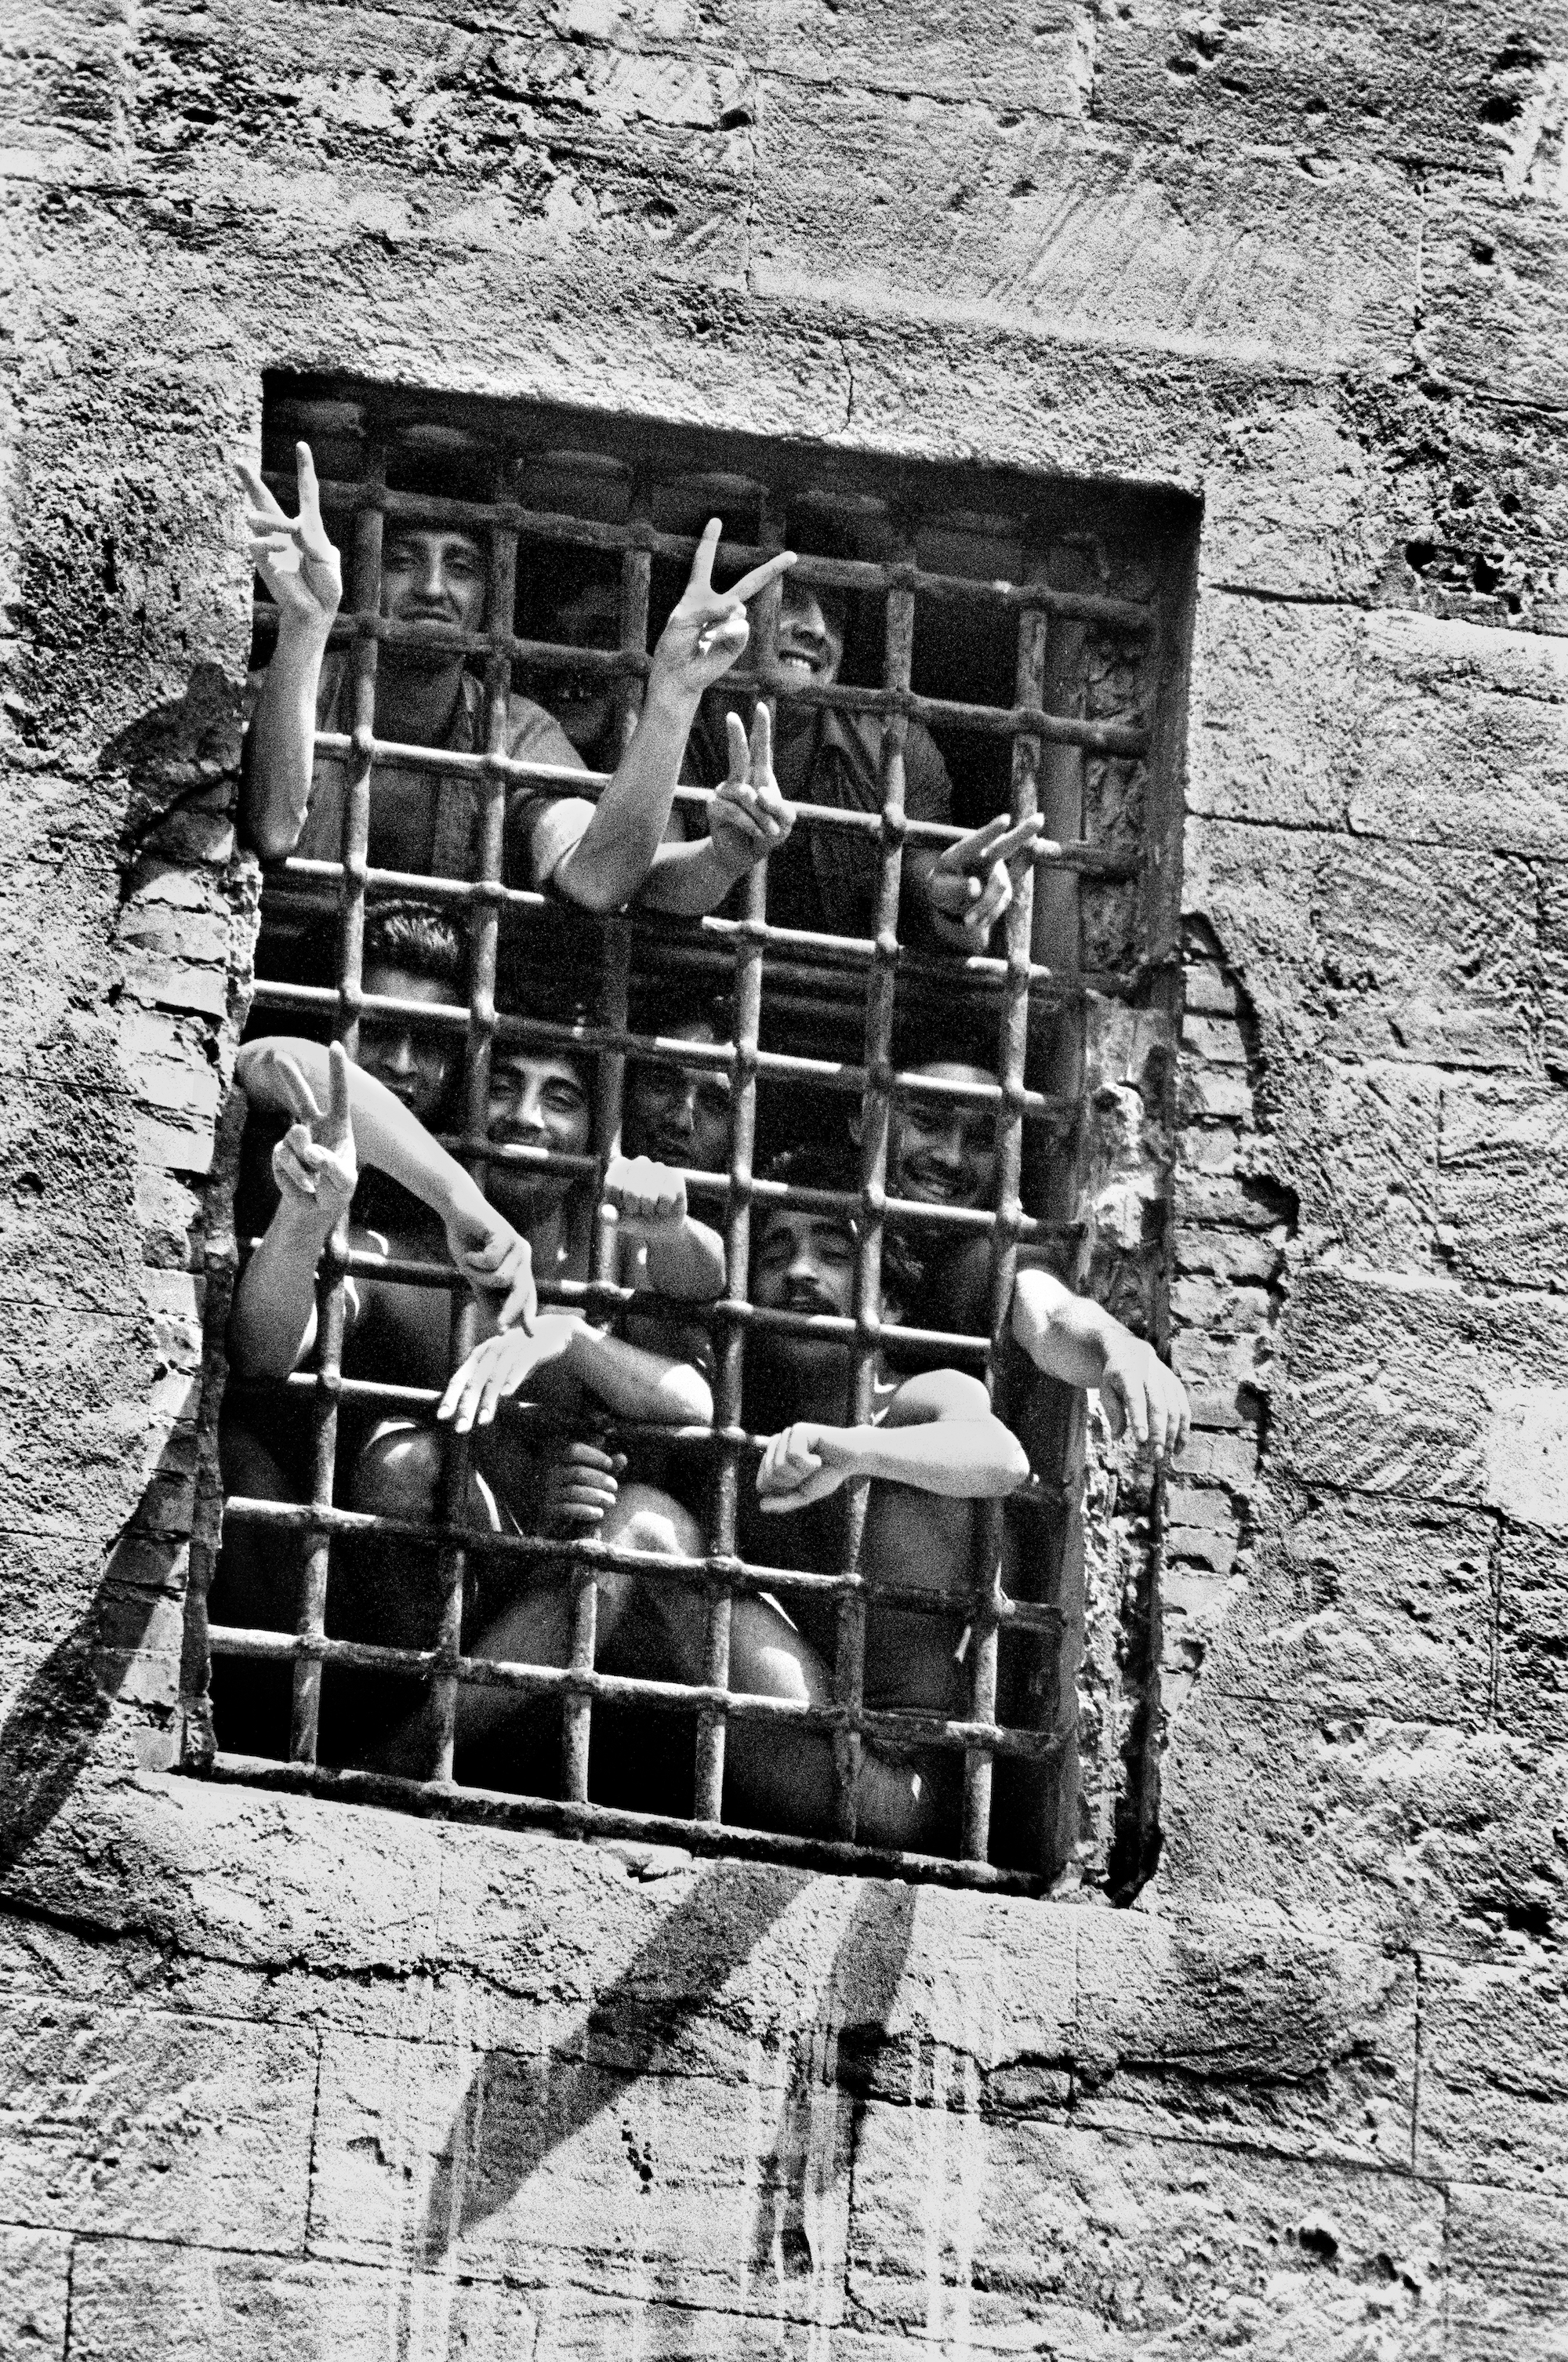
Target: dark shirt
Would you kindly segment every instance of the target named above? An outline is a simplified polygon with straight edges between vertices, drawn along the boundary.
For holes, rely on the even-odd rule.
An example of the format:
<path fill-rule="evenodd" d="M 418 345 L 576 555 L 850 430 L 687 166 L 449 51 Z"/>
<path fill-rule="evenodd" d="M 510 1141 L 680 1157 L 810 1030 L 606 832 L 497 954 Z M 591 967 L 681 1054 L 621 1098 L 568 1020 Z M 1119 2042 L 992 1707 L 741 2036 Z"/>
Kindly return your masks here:
<path fill-rule="evenodd" d="M 865 938 L 873 933 L 880 868 L 881 840 L 875 832 L 812 825 L 801 816 L 785 844 L 768 859 L 767 917 L 771 922 L 791 928 Z M 880 718 L 823 710 L 811 717 L 805 727 L 775 743 L 775 771 L 781 794 L 795 805 L 873 813 L 882 811 Z M 912 821 L 950 822 L 952 788 L 941 753 L 927 731 L 911 720 L 905 740 L 905 813 Z M 734 702 L 721 696 L 705 701 L 691 735 L 690 773 L 699 784 L 716 787 L 727 774 L 725 715 Z"/>

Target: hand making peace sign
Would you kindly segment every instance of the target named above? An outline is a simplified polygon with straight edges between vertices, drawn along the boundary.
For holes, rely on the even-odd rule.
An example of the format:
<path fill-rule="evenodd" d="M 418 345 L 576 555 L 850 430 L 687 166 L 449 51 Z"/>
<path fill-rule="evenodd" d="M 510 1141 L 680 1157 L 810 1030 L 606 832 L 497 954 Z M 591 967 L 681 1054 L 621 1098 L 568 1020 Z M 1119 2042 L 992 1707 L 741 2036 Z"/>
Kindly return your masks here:
<path fill-rule="evenodd" d="M 340 556 L 327 536 L 321 515 L 317 480 L 310 447 L 302 440 L 295 447 L 299 504 L 298 517 L 289 519 L 255 469 L 241 461 L 237 470 L 251 502 L 247 513 L 249 557 L 279 606 L 281 625 L 309 625 L 323 631 L 335 618 L 343 592 Z"/>
<path fill-rule="evenodd" d="M 984 952 L 991 929 L 1014 899 L 1014 868 L 1026 866 L 1040 845 L 1043 822 L 1037 816 L 1013 824 L 1003 813 L 946 847 L 927 873 L 926 898 L 938 934 L 952 946 L 968 952 Z"/>
<path fill-rule="evenodd" d="M 726 591 L 715 591 L 711 578 L 722 532 L 722 521 L 711 519 L 697 546 L 685 592 L 668 617 L 655 651 L 650 677 L 650 695 L 657 686 L 694 701 L 734 664 L 750 639 L 745 604 L 796 562 L 793 552 L 779 552 L 749 571 Z"/>
<path fill-rule="evenodd" d="M 282 1197 L 299 1203 L 313 1202 L 323 1225 L 329 1230 L 347 1215 L 359 1178 L 349 1099 L 348 1062 L 341 1044 L 334 1043 L 329 1050 L 329 1098 L 324 1111 L 297 1064 L 286 1054 L 272 1052 L 268 1059 L 294 1120 L 273 1152 L 272 1171 Z"/>

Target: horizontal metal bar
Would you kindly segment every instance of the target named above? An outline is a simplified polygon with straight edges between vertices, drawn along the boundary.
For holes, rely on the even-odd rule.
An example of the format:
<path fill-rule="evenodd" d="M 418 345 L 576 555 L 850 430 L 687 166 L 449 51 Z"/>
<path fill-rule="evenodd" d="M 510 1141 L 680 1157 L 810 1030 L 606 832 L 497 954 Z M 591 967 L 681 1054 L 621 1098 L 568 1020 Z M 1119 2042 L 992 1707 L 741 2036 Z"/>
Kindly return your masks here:
<path fill-rule="evenodd" d="M 1015 975 L 1027 980 L 1032 999 L 1045 1005 L 1073 1005 L 1092 995 L 1122 999 L 1142 989 L 1152 976 L 1175 968 L 1176 957 L 1143 962 L 1135 969 L 1059 972 L 1044 965 L 1015 963 L 982 955 L 922 954 L 900 945 L 889 952 L 869 939 L 832 935 L 712 915 L 685 922 L 650 919 L 633 912 L 630 921 L 635 945 L 658 966 L 698 966 L 718 974 L 731 971 L 736 942 L 756 941 L 769 949 L 768 980 L 797 974 L 820 988 L 824 980 L 817 966 L 791 968 L 778 955 L 797 951 L 817 963 L 833 963 L 856 971 L 887 957 L 901 978 L 977 997 L 1006 988 Z M 493 881 L 449 878 L 366 866 L 362 874 L 367 896 L 382 895 L 464 907 L 484 901 L 559 925 L 565 917 L 585 933 L 602 923 L 580 907 L 536 890 L 506 888 Z M 280 877 L 338 889 L 347 872 L 342 863 L 292 856 L 265 869 L 267 882 Z M 337 915 L 337 893 L 319 901 L 323 916 Z"/>
<path fill-rule="evenodd" d="M 483 755 L 372 737 L 367 743 L 342 732 L 316 731 L 315 752 L 345 760 L 356 752 L 385 766 L 480 782 L 496 775 L 512 783 L 598 801 L 614 775 L 502 755 Z M 961 825 L 890 817 L 878 811 L 848 810 L 802 800 L 794 808 L 810 825 L 883 839 L 891 833 L 906 843 L 947 847 L 972 833 Z M 1125 879 L 1141 875 L 1141 855 L 1132 851 L 1120 853 L 1084 839 L 1066 844 L 1041 843 L 1030 856 L 1034 866 Z M 704 812 L 715 802 L 716 789 L 682 783 L 675 791 L 676 802 Z"/>
<path fill-rule="evenodd" d="M 1064 1734 L 954 1719 L 910 1709 L 847 1709 L 834 1703 L 821 1705 L 700 1684 L 688 1685 L 637 1677 L 405 1649 L 340 1639 L 318 1633 L 298 1634 L 210 1624 L 208 1637 L 213 1656 L 262 1662 L 313 1662 L 425 1681 L 439 1672 L 465 1687 L 538 1697 L 583 1696 L 601 1701 L 641 1704 L 666 1712 L 717 1712 L 731 1719 L 831 1733 L 850 1732 L 897 1749 L 971 1749 L 1038 1763 L 1062 1753 Z"/>
<path fill-rule="evenodd" d="M 457 498 L 402 491 L 370 481 L 330 480 L 320 486 L 321 499 L 327 507 L 379 508 L 389 517 L 487 531 L 495 528 L 572 546 L 616 553 L 631 548 L 688 563 L 699 544 L 693 535 L 659 530 L 640 520 L 623 524 L 510 503 L 481 503 Z M 1150 606 L 1098 593 L 1068 591 L 1042 584 L 956 575 L 925 569 L 905 559 L 880 563 L 799 554 L 794 571 L 800 580 L 823 587 L 877 592 L 898 589 L 943 602 L 969 600 L 1014 611 L 1043 612 L 1136 633 L 1148 629 L 1154 620 Z M 746 571 L 775 553 L 770 548 L 724 539 L 716 557 Z M 277 489 L 293 491 L 293 477 L 285 471 L 267 470 L 263 480 Z M 677 475 L 665 481 L 690 480 Z"/>
<path fill-rule="evenodd" d="M 262 981 L 254 988 L 253 1006 L 309 1009 L 334 1015 L 347 1003 L 355 1014 L 406 1019 L 430 1032 L 466 1032 L 471 1012 L 460 1004 L 415 1002 L 333 988 Z M 890 1070 L 883 1085 L 897 1098 L 965 1107 L 1016 1106 L 1030 1120 L 1072 1124 L 1079 1114 L 1077 1099 L 1024 1089 L 1010 1094 L 996 1082 L 970 1083 Z M 568 1024 L 519 1012 L 500 1012 L 488 1021 L 496 1043 L 536 1043 L 590 1054 L 638 1054 L 645 1038 L 631 1032 L 591 1023 Z M 745 1064 L 759 1075 L 805 1081 L 859 1098 L 867 1080 L 866 1068 L 845 1063 L 760 1050 L 744 1053 Z M 468 1155 L 484 1154 L 498 1164 L 508 1161 L 545 1164 L 547 1170 L 592 1169 L 594 1160 L 491 1141 L 485 1135 L 443 1135 L 443 1143 Z M 732 1044 L 688 1043 L 675 1063 L 728 1072 L 735 1061 Z"/>
<path fill-rule="evenodd" d="M 189 1776 L 444 1818 L 522 1830 L 536 1829 L 578 1840 L 654 1845 L 703 1857 L 722 1856 L 842 1874 L 894 1878 L 911 1882 L 1027 1897 L 1044 1895 L 1050 1881 L 1040 1875 L 944 1857 L 889 1851 L 827 1839 L 792 1838 L 728 1823 L 702 1823 L 584 1803 L 569 1804 L 447 1783 L 421 1783 L 392 1775 L 282 1762 L 274 1759 L 220 1752 L 206 1763 L 189 1766 Z"/>
<path fill-rule="evenodd" d="M 1149 732 L 1143 724 L 1111 719 L 1086 720 L 1047 713 L 1043 708 L 1022 705 L 1003 708 L 922 694 L 911 690 L 803 682 L 790 676 L 738 669 L 725 678 L 732 690 L 751 691 L 806 709 L 878 715 L 903 714 L 928 726 L 948 724 L 982 735 L 1026 736 L 1100 755 L 1137 756 L 1148 752 Z M 454 656 L 524 660 L 529 644 L 517 642 L 509 633 L 466 632 L 453 626 L 400 624 L 370 613 L 341 613 L 331 635 L 337 643 L 371 639 L 385 646 Z M 472 757 L 498 769 L 503 757 Z M 366 751 L 367 739 L 355 733 L 359 752 Z"/>
<path fill-rule="evenodd" d="M 470 1526 L 427 1527 L 409 1521 L 301 1502 L 282 1502 L 235 1495 L 224 1501 L 224 1523 L 286 1532 L 391 1538 L 426 1549 L 462 1547 L 473 1552 L 559 1567 L 565 1572 L 584 1566 L 632 1573 L 669 1582 L 699 1583 L 743 1593 L 802 1592 L 835 1596 L 867 1595 L 881 1603 L 940 1616 L 967 1617 L 973 1604 L 972 1590 L 938 1593 L 911 1586 L 869 1585 L 857 1574 L 799 1570 L 712 1555 L 699 1560 L 617 1548 L 587 1539 L 556 1540 L 503 1533 Z M 1042 1604 L 1003 1596 L 999 1604 L 1001 1620 L 1023 1629 L 1055 1630 L 1062 1628 L 1058 1612 Z M 1049 1506 L 1046 1486 L 1039 1486 L 1042 1506 Z"/>

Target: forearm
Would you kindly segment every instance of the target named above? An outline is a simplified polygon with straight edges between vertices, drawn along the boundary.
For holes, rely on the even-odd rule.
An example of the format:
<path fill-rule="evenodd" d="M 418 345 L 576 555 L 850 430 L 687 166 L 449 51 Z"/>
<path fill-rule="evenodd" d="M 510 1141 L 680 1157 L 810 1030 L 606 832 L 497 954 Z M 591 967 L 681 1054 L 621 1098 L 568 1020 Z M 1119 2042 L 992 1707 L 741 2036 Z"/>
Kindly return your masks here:
<path fill-rule="evenodd" d="M 264 859 L 282 859 L 293 850 L 304 824 L 314 770 L 316 703 L 322 663 L 327 643 L 327 626 L 314 630 L 284 623 L 266 673 L 248 735 L 244 807 L 246 836 Z"/>
<path fill-rule="evenodd" d="M 695 841 L 661 843 L 650 872 L 637 897 L 639 904 L 675 916 L 701 916 L 718 909 L 745 872 L 721 856 L 711 836 Z"/>
<path fill-rule="evenodd" d="M 678 1363 L 582 1323 L 575 1335 L 567 1365 L 581 1385 L 615 1415 L 630 1419 L 665 1424 L 709 1424 L 712 1417 L 712 1391 L 699 1371 L 689 1363 Z"/>
<path fill-rule="evenodd" d="M 969 1498 L 1004 1497 L 1027 1481 L 1030 1466 L 1022 1445 L 999 1420 L 990 1416 L 977 1418 L 938 1419 L 903 1427 L 867 1426 L 839 1430 L 845 1447 L 854 1454 L 856 1475 L 897 1483 L 948 1497 Z"/>
<path fill-rule="evenodd" d="M 349 1069 L 349 1105 L 357 1157 L 361 1166 L 371 1165 L 389 1174 L 447 1222 L 454 1212 L 482 1204 L 482 1196 L 469 1175 L 441 1147 L 395 1096 L 360 1068 Z M 260 1054 L 271 1051 L 292 1059 L 318 1099 L 325 1103 L 331 1087 L 327 1046 L 294 1037 L 269 1037 L 264 1041 L 246 1045 L 240 1055 L 238 1079 L 253 1102 L 286 1115 L 293 1110 Z"/>
<path fill-rule="evenodd" d="M 1120 1325 L 1092 1300 L 1077 1295 L 1047 1272 L 1029 1271 L 1019 1274 L 1013 1297 L 1012 1329 L 1015 1340 L 1040 1370 L 1071 1385 L 1090 1388 L 1101 1384 L 1111 1337 Z"/>
<path fill-rule="evenodd" d="M 569 898 L 593 911 L 607 911 L 623 908 L 641 888 L 655 865 L 668 823 L 687 740 L 696 711 L 695 701 L 675 694 L 654 680 L 629 746 L 596 805 L 593 819 L 554 871 L 552 883 Z"/>
<path fill-rule="evenodd" d="M 227 1344 L 229 1362 L 237 1375 L 285 1377 L 307 1356 L 315 1338 L 316 1272 L 328 1232 L 315 1209 L 287 1198 L 282 1200 L 237 1286 L 230 1318 Z"/>
<path fill-rule="evenodd" d="M 647 1239 L 646 1258 L 635 1284 L 668 1297 L 705 1301 L 723 1296 L 726 1281 L 726 1261 L 723 1242 L 715 1231 L 688 1215 L 669 1235 L 660 1232 Z"/>

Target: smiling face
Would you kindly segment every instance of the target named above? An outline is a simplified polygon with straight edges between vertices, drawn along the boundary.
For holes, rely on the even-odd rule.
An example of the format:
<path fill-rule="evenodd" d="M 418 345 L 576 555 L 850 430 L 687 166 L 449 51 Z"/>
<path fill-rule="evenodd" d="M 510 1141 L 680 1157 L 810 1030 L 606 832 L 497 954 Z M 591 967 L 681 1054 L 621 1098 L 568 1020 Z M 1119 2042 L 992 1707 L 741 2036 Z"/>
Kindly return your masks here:
<path fill-rule="evenodd" d="M 706 1172 L 721 1172 L 728 1166 L 731 1143 L 731 1077 L 723 1069 L 707 1065 L 682 1067 L 639 1063 L 628 1068 L 624 1142 L 628 1155 L 646 1155 L 669 1165 Z M 721 1038 L 708 1020 L 697 1020 L 669 1029 L 676 1038 L 714 1044 Z"/>
<path fill-rule="evenodd" d="M 420 1123 L 429 1126 L 437 1115 L 450 1081 L 462 1061 L 462 1032 L 457 1029 L 419 1029 L 416 1020 L 370 1014 L 361 1019 L 357 1063 L 394 1095 Z M 459 1006 L 450 987 L 442 979 L 408 971 L 388 962 L 371 962 L 364 970 L 363 986 L 367 995 L 435 1006 Z"/>
<path fill-rule="evenodd" d="M 390 520 L 383 544 L 381 585 L 381 613 L 385 619 L 404 624 L 435 624 L 475 633 L 482 626 L 486 595 L 486 560 L 482 545 L 469 533 L 414 526 Z M 452 651 L 395 651 L 399 664 L 418 663 L 422 653 L 426 662 L 444 667 L 461 661 Z"/>
<path fill-rule="evenodd" d="M 828 684 L 835 680 L 844 656 L 845 615 L 842 600 L 830 590 L 820 590 L 785 576 L 782 592 L 778 636 L 778 669 L 785 682 Z"/>
<path fill-rule="evenodd" d="M 571 1154 L 585 1153 L 590 1144 L 592 1117 L 586 1068 L 569 1055 L 513 1044 L 498 1047 L 491 1061 L 488 1131 L 492 1142 Z M 525 1165 L 491 1167 L 486 1192 L 493 1204 L 512 1219 L 524 1223 L 560 1205 L 578 1184 L 575 1175 L 535 1171 Z"/>
<path fill-rule="evenodd" d="M 996 1179 L 995 1115 L 994 1109 L 912 1097 L 895 1103 L 889 1114 L 889 1172 L 891 1193 L 910 1199 L 965 1208 L 988 1208 L 992 1204 Z M 912 1074 L 947 1082 L 994 1085 L 995 1076 L 981 1067 L 962 1063 L 935 1061 L 913 1066 Z"/>

